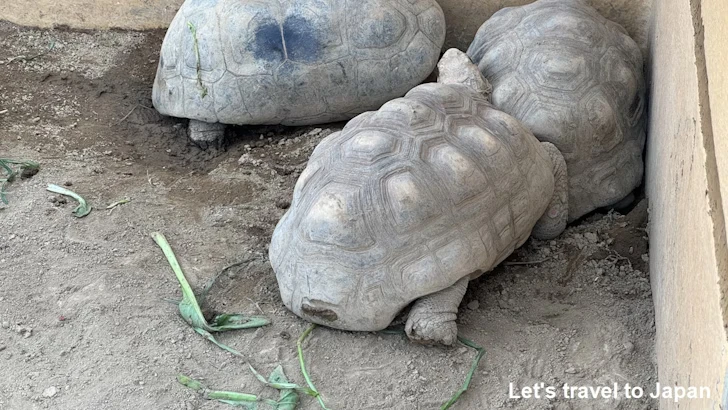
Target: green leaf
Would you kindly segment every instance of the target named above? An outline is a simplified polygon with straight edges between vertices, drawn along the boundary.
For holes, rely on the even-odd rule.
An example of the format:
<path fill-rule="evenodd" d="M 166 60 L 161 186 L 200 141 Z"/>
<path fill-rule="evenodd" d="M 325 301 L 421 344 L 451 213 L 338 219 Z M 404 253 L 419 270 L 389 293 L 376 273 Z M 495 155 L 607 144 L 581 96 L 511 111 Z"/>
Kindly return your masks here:
<path fill-rule="evenodd" d="M 238 356 L 243 356 L 240 352 L 217 341 L 211 332 L 221 332 L 231 330 L 244 329 L 264 326 L 271 323 L 268 319 L 261 317 L 248 317 L 238 314 L 222 314 L 215 317 L 211 326 L 206 320 L 201 309 L 199 304 L 189 283 L 186 279 L 179 263 L 165 236 L 161 233 L 154 231 L 151 235 L 154 240 L 162 250 L 176 277 L 180 285 L 182 291 L 183 297 L 178 306 L 180 314 L 185 321 L 192 326 L 195 331 L 219 347 L 229 352 Z"/>
<path fill-rule="evenodd" d="M 207 398 L 215 400 L 226 400 L 238 402 L 250 402 L 257 403 L 259 400 L 257 396 L 251 394 L 234 392 L 226 391 L 209 391 L 205 394 Z"/>
<path fill-rule="evenodd" d="M 207 400 L 215 400 L 238 407 L 244 407 L 250 410 L 256 410 L 258 402 L 261 401 L 257 396 L 250 394 L 234 392 L 209 390 L 200 382 L 182 374 L 178 374 L 177 379 L 179 383 L 199 393 L 202 393 Z M 272 406 L 277 406 L 277 402 L 267 399 L 262 400 L 262 401 Z"/>
<path fill-rule="evenodd" d="M 210 326 L 212 328 L 219 332 L 223 331 L 261 327 L 272 323 L 267 318 L 261 317 L 248 317 L 237 314 L 222 314 L 214 317 Z"/>
<path fill-rule="evenodd" d="M 318 393 L 314 390 L 302 387 L 294 383 L 284 382 L 274 382 L 270 381 L 270 377 L 268 380 L 258 372 L 249 364 L 249 367 L 251 371 L 259 381 L 269 387 L 274 388 L 280 390 L 295 390 L 313 397 L 318 397 Z M 273 375 L 271 373 L 271 378 Z"/>
<path fill-rule="evenodd" d="M 31 176 L 38 172 L 40 166 L 37 162 L 30 160 L 16 160 L 5 158 L 0 158 L 0 167 L 6 175 L 5 178 L 0 179 L 0 201 L 6 204 L 10 203 L 7 199 L 6 192 L 7 185 L 13 181 L 18 174 L 18 172 L 10 167 L 10 165 L 20 165 L 21 171 L 21 176 L 25 177 L 27 176 Z"/>
<path fill-rule="evenodd" d="M 222 349 L 227 351 L 235 355 L 240 357 L 244 357 L 240 352 L 216 340 L 216 338 L 209 332 L 201 328 L 195 327 L 194 330 L 199 334 L 206 338 L 208 340 Z"/>
<path fill-rule="evenodd" d="M 54 184 L 48 184 L 47 190 L 51 192 L 59 194 L 70 197 L 76 200 L 79 204 L 73 211 L 74 216 L 78 218 L 83 217 L 87 215 L 91 212 L 92 208 L 86 201 L 86 200 L 79 195 L 74 192 L 67 189 Z"/>
<path fill-rule="evenodd" d="M 177 378 L 178 382 L 183 385 L 191 389 L 199 392 L 200 391 L 204 390 L 205 388 L 199 381 L 192 379 L 189 377 L 178 373 Z"/>
<path fill-rule="evenodd" d="M 280 396 L 276 408 L 280 410 L 294 410 L 299 401 L 299 396 L 295 389 L 281 389 Z M 282 366 L 278 365 L 273 371 L 267 380 L 272 384 L 285 384 L 289 382 L 284 373 Z"/>
<path fill-rule="evenodd" d="M 177 259 L 166 238 L 162 233 L 154 232 L 150 235 L 162 250 L 176 277 L 180 285 L 183 295 L 183 299 L 179 305 L 180 314 L 188 323 L 194 327 L 201 328 L 205 328 L 208 326 L 192 289 L 185 277 Z"/>

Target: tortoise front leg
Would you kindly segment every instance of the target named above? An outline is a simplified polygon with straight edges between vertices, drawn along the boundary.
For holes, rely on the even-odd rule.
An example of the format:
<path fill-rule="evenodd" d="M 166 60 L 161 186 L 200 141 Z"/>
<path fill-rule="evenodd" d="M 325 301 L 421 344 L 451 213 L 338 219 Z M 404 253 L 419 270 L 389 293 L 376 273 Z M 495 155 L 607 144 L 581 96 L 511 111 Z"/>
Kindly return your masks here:
<path fill-rule="evenodd" d="M 191 119 L 189 122 L 188 135 L 191 140 L 202 149 L 221 149 L 224 139 L 224 131 L 225 125 L 220 123 L 212 123 Z"/>
<path fill-rule="evenodd" d="M 458 308 L 466 291 L 470 277 L 466 276 L 450 287 L 435 293 L 419 298 L 411 308 L 405 328 L 407 336 L 414 342 L 425 344 L 439 344 L 451 346 L 457 341 L 457 326 L 455 321 L 457 317 Z"/>

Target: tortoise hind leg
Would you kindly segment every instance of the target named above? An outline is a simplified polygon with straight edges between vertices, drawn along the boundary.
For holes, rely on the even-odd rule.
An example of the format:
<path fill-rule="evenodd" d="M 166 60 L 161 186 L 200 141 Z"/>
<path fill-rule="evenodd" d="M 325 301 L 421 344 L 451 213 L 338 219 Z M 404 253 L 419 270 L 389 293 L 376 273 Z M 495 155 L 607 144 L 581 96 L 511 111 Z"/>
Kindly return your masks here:
<path fill-rule="evenodd" d="M 451 346 L 457 341 L 457 326 L 455 322 L 457 317 L 458 307 L 466 291 L 470 277 L 466 276 L 450 287 L 435 293 L 422 297 L 415 302 L 410 311 L 405 328 L 407 336 L 414 342 L 425 344 L 439 344 Z"/>
<path fill-rule="evenodd" d="M 212 123 L 191 119 L 189 122 L 188 135 L 191 140 L 202 149 L 219 149 L 223 146 L 225 125 L 220 123 Z"/>
<path fill-rule="evenodd" d="M 554 191 L 550 202 L 545 212 L 537 222 L 532 231 L 532 236 L 538 239 L 546 240 L 555 238 L 563 232 L 566 227 L 568 219 L 568 178 L 566 164 L 563 156 L 556 146 L 548 142 L 541 142 L 542 146 L 547 152 L 552 165 L 552 170 L 554 177 Z"/>

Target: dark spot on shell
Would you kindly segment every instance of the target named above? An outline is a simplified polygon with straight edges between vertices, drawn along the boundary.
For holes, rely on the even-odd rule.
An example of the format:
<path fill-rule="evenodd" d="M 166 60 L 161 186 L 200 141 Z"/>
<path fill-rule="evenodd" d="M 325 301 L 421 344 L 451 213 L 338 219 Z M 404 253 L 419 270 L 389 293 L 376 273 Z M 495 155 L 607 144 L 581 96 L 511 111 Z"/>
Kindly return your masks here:
<path fill-rule="evenodd" d="M 285 21 L 283 25 L 283 33 L 285 40 L 288 58 L 294 61 L 309 62 L 315 62 L 319 58 L 321 51 L 321 45 L 317 37 L 317 28 L 312 22 L 299 16 L 290 16 Z"/>
<path fill-rule="evenodd" d="M 283 42 L 280 27 L 275 19 L 266 19 L 258 25 L 254 42 L 249 46 L 255 57 L 258 59 L 269 61 L 283 61 L 285 57 Z"/>

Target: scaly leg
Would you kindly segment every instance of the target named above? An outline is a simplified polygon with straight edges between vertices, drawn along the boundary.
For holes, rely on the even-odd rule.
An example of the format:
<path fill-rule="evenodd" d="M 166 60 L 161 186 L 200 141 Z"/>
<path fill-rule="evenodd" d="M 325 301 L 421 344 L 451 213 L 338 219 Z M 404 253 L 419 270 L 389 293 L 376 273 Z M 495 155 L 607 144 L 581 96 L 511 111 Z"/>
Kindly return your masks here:
<path fill-rule="evenodd" d="M 407 336 L 413 341 L 424 344 L 441 344 L 450 346 L 456 343 L 457 337 L 457 326 L 455 322 L 457 317 L 458 307 L 466 291 L 471 276 L 466 276 L 450 287 L 435 293 L 422 297 L 416 301 L 410 311 L 405 328 Z"/>
<path fill-rule="evenodd" d="M 220 149 L 222 146 L 224 138 L 224 131 L 225 125 L 220 123 L 209 123 L 197 120 L 190 120 L 188 131 L 188 135 L 191 140 L 202 149 Z"/>

